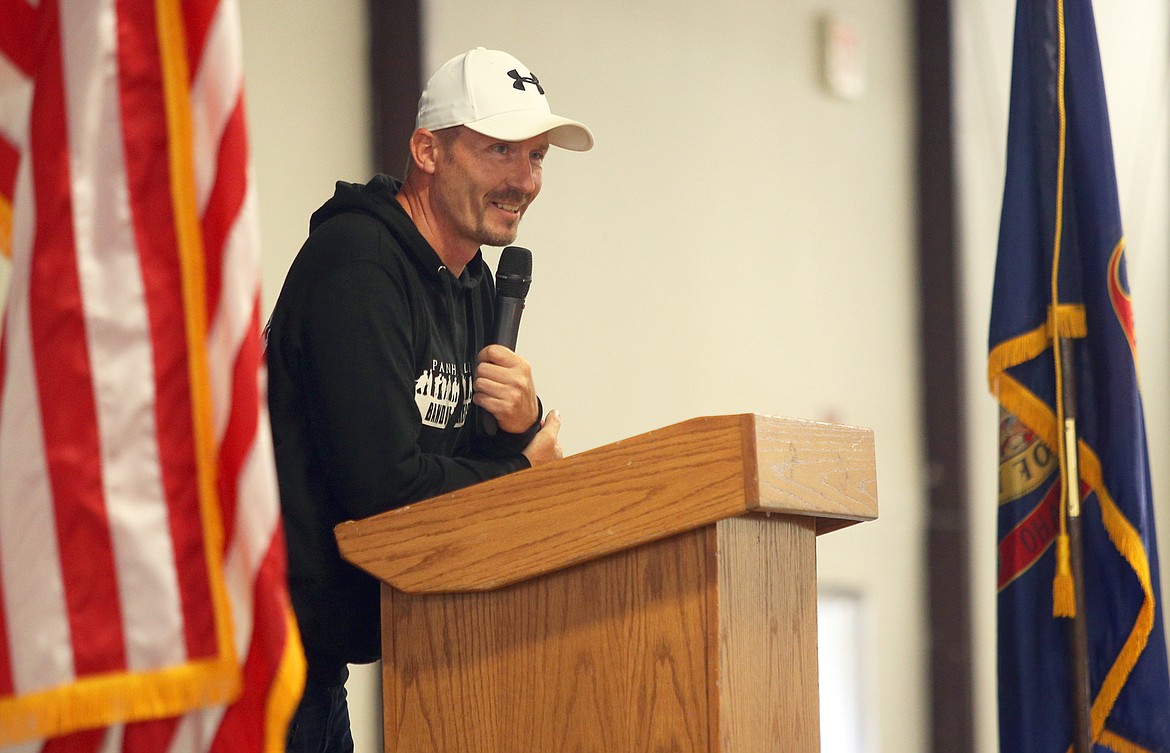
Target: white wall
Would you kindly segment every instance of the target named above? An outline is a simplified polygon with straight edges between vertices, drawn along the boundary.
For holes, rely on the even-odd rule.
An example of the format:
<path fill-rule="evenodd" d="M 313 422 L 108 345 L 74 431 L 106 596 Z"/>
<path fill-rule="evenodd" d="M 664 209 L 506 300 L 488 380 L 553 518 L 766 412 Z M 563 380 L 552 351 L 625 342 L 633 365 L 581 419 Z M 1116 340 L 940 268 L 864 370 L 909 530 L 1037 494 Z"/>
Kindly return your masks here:
<path fill-rule="evenodd" d="M 333 0 L 329 2 L 241 0 L 246 105 L 251 154 L 258 190 L 264 256 L 262 284 L 265 313 L 273 306 L 290 262 L 307 235 L 309 215 L 332 194 L 335 180 L 364 181 L 370 172 L 370 103 L 367 70 L 366 0 Z"/>
<path fill-rule="evenodd" d="M 962 265 L 968 386 L 968 440 L 972 503 L 976 651 L 979 752 L 996 751 L 995 664 L 995 517 L 998 414 L 994 399 L 988 394 L 985 374 L 990 303 L 1003 184 L 1014 7 L 1012 0 L 969 0 L 954 3 L 957 147 L 962 216 Z M 1170 135 L 1170 4 L 1165 0 L 1128 0 L 1094 3 L 1110 115 L 1122 216 L 1127 238 L 1128 277 L 1135 303 L 1140 364 L 1159 537 L 1163 585 L 1170 574 L 1170 403 L 1166 395 L 1170 375 L 1170 321 L 1165 304 L 1170 297 L 1170 251 L 1168 150 Z"/>

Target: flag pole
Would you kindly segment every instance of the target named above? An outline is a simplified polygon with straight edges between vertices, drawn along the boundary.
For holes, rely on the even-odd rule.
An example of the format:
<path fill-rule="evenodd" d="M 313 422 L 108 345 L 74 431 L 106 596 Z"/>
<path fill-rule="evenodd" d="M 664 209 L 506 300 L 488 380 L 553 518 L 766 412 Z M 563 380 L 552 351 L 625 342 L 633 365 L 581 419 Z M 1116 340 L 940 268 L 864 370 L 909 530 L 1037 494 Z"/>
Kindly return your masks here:
<path fill-rule="evenodd" d="M 1083 576 L 1083 542 L 1080 504 L 1075 367 L 1071 327 L 1060 304 L 1058 273 L 1062 242 L 1067 116 L 1065 105 L 1066 68 L 1065 14 L 1064 0 L 1055 0 L 1058 35 L 1058 66 L 1056 86 L 1060 136 L 1056 194 L 1056 218 L 1052 268 L 1050 321 L 1053 341 L 1059 442 L 1062 495 L 1060 533 L 1057 538 L 1057 560 L 1053 588 L 1053 617 L 1069 618 L 1067 630 L 1070 691 L 1073 721 L 1073 750 L 1077 753 L 1092 753 L 1091 709 L 1088 670 L 1088 645 Z"/>
<path fill-rule="evenodd" d="M 1073 343 L 1072 339 L 1057 335 L 1061 375 L 1063 433 L 1062 450 L 1064 457 L 1062 487 L 1065 503 L 1062 507 L 1068 536 L 1068 562 L 1072 578 L 1074 607 L 1068 627 L 1070 676 L 1074 726 L 1073 745 L 1075 753 L 1092 753 L 1091 702 L 1088 666 L 1088 642 L 1087 617 L 1085 613 L 1083 548 L 1076 424 L 1077 412 Z"/>

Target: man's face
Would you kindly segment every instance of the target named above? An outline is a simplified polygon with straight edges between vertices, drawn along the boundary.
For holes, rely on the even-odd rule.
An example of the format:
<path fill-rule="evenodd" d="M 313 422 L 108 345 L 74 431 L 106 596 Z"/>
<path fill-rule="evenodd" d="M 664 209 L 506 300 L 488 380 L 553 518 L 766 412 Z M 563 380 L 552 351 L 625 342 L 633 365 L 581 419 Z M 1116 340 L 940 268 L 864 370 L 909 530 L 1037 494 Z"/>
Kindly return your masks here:
<path fill-rule="evenodd" d="M 450 232 L 477 245 L 504 246 L 515 241 L 521 217 L 541 189 L 543 160 L 550 146 L 546 133 L 522 142 L 506 142 L 460 127 L 440 140 L 442 151 L 436 167 L 435 178 L 437 205 Z"/>

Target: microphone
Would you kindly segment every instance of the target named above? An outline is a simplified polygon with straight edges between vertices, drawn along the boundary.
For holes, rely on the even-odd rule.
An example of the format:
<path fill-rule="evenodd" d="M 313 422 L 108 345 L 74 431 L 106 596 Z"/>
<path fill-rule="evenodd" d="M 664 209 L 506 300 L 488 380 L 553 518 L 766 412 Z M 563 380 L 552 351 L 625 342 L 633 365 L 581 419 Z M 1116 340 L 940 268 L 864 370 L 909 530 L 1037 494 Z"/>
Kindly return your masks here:
<path fill-rule="evenodd" d="M 497 268 L 495 312 L 496 330 L 494 342 L 515 351 L 520 321 L 525 304 L 525 299 L 531 285 L 532 259 L 531 251 L 521 247 L 509 246 L 503 249 Z M 498 424 L 494 415 L 484 411 L 484 424 L 486 432 L 490 435 L 497 434 Z"/>

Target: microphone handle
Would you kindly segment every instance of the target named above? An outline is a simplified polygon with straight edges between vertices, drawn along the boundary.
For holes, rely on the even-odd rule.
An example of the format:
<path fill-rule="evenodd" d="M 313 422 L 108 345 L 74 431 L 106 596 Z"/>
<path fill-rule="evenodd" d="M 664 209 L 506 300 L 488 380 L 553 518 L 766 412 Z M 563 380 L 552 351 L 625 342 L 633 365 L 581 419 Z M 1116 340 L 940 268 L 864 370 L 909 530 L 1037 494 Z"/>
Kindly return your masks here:
<path fill-rule="evenodd" d="M 514 351 L 516 347 L 520 320 L 525 304 L 524 299 L 505 296 L 497 296 L 497 314 L 495 343 L 502 345 Z M 494 415 L 484 410 L 484 427 L 487 434 L 494 436 L 498 431 L 498 423 Z"/>
<path fill-rule="evenodd" d="M 498 296 L 497 301 L 496 344 L 500 344 L 514 351 L 517 343 L 519 326 L 522 313 L 525 307 L 524 299 L 502 296 Z"/>

